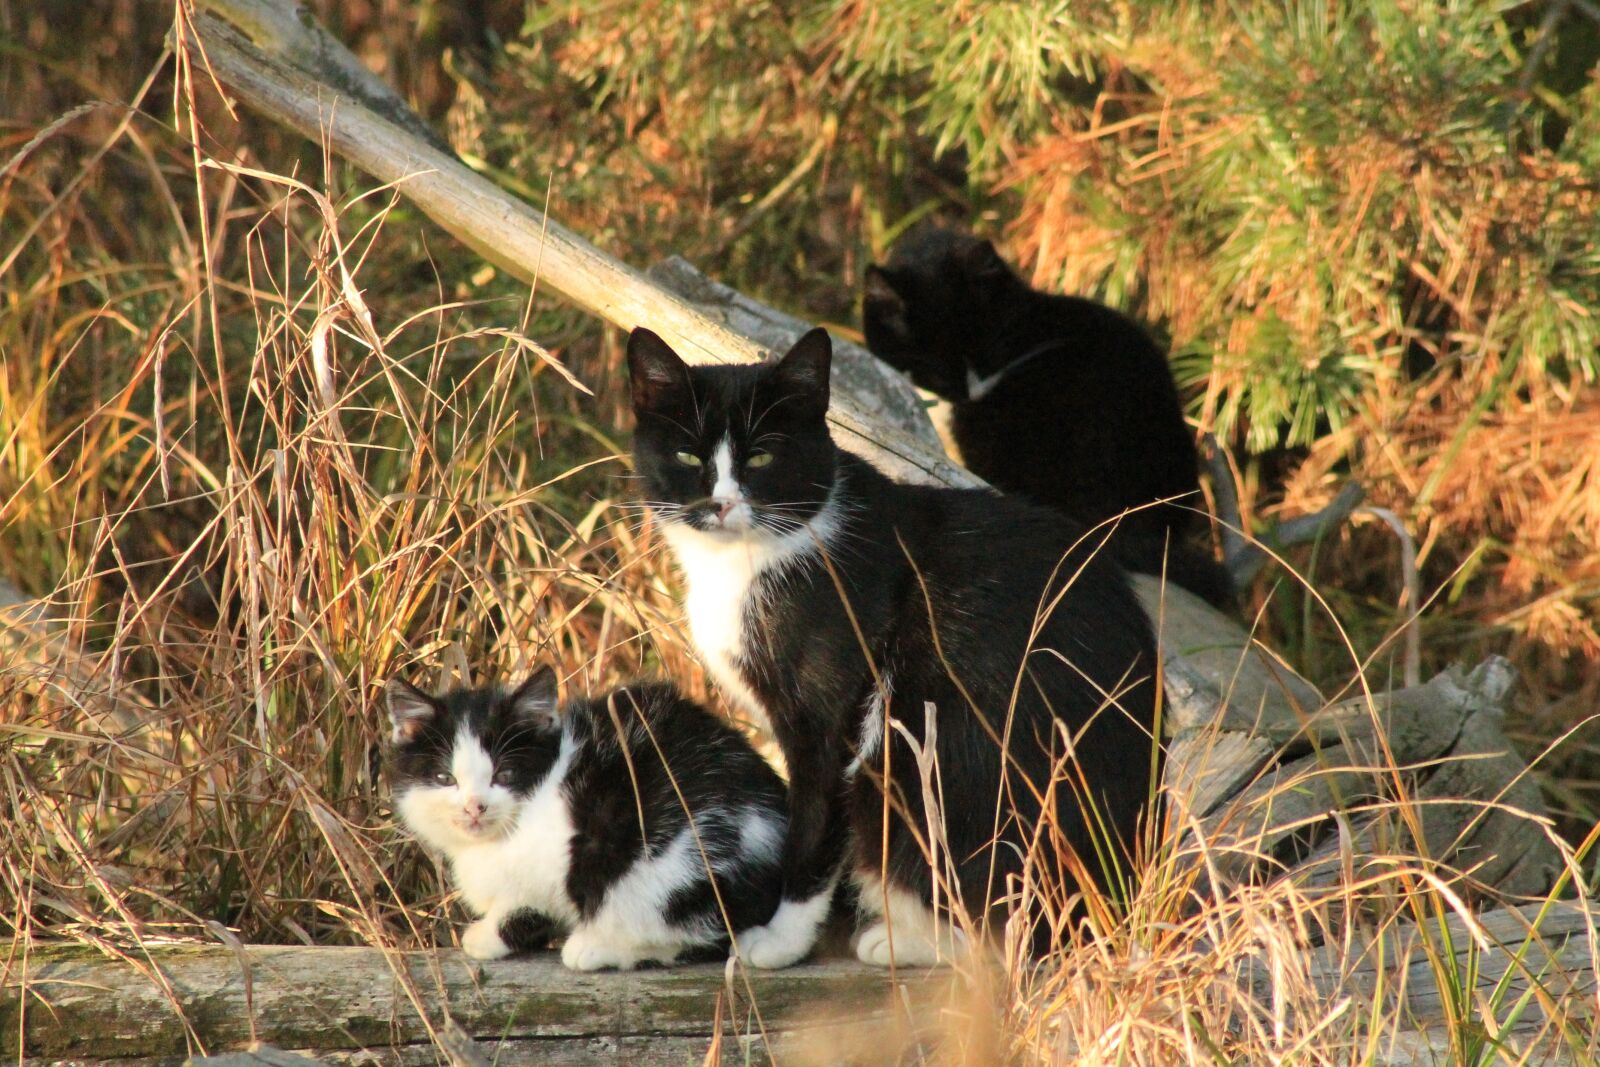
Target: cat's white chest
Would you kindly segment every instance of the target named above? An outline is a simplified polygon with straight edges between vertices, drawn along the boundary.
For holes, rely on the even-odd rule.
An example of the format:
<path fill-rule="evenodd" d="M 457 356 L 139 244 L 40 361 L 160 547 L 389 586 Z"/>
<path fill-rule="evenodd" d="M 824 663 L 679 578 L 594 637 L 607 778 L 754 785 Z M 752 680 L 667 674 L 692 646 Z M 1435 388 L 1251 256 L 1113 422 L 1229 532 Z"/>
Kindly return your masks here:
<path fill-rule="evenodd" d="M 746 713 L 755 717 L 764 729 L 768 723 L 766 711 L 746 680 L 741 668 L 751 637 L 748 623 L 753 597 L 758 596 L 760 575 L 785 557 L 781 543 L 770 545 L 761 540 L 716 538 L 675 524 L 666 528 L 666 538 L 684 573 L 687 588 L 685 602 L 687 623 L 698 653 L 720 688 Z"/>

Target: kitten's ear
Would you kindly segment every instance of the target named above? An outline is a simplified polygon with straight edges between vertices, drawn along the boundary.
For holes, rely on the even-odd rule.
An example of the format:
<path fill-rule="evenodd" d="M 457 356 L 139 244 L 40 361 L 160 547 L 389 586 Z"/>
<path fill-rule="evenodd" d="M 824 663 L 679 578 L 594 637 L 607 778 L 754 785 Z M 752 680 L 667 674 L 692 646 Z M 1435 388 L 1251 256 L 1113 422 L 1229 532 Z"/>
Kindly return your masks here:
<path fill-rule="evenodd" d="M 403 679 L 397 676 L 390 679 L 385 685 L 385 699 L 392 723 L 392 740 L 397 744 L 415 740 L 438 712 L 438 705 L 430 696 Z"/>
<path fill-rule="evenodd" d="M 895 279 L 891 271 L 886 268 L 875 265 L 869 265 L 866 270 L 863 288 L 863 307 L 873 309 L 881 314 L 904 313 L 905 302 L 895 283 Z"/>
<path fill-rule="evenodd" d="M 808 409 L 813 408 L 819 413 L 825 413 L 829 402 L 829 378 L 832 350 L 829 335 L 823 327 L 816 327 L 806 333 L 794 345 L 773 367 L 771 381 L 789 397 L 803 402 Z"/>
<path fill-rule="evenodd" d="M 558 721 L 558 688 L 557 679 L 552 668 L 547 664 L 541 666 L 511 694 L 511 703 L 514 711 L 519 717 L 533 722 L 553 724 Z"/>
<path fill-rule="evenodd" d="M 639 326 L 630 335 L 627 350 L 633 406 L 636 412 L 657 409 L 670 401 L 677 394 L 690 388 L 688 367 L 670 346 L 654 332 Z"/>

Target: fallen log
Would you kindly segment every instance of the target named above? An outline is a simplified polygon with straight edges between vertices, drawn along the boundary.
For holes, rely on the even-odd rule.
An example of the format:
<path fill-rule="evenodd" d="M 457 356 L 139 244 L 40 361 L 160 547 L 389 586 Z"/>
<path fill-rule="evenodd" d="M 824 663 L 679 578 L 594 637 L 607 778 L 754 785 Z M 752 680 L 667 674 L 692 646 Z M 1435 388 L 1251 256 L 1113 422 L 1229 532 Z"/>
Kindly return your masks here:
<path fill-rule="evenodd" d="M 705 1061 L 741 1064 L 780 1058 L 804 1048 L 832 1063 L 891 1063 L 941 1006 L 960 1002 L 957 981 L 948 971 L 887 973 L 840 960 L 730 978 L 717 964 L 619 975 L 566 972 L 550 953 L 480 965 L 454 950 L 397 952 L 357 947 L 150 945 L 124 959 L 83 946 L 36 946 L 0 970 L 0 1056 L 25 1066 L 64 1061 L 101 1067 L 172 1064 L 262 1044 L 336 1063 L 436 1064 L 435 1036 L 449 1026 L 473 1041 L 454 1060 L 482 1058 L 498 1065 L 591 1063 L 680 1064 Z M 1501 1049 L 1545 1049 L 1549 1062 L 1572 1062 L 1595 1045 L 1594 913 L 1574 904 L 1554 904 L 1390 926 L 1305 952 L 1305 979 L 1328 1002 L 1350 997 L 1356 1010 L 1398 1011 L 1408 1025 L 1375 1050 L 1374 1064 L 1436 1063 L 1459 1047 L 1458 1027 L 1494 1028 Z M 1274 996 L 1274 975 L 1247 965 L 1237 977 L 1266 1004 Z M 1458 984 L 1441 988 L 1439 974 L 1458 975 Z"/>
<path fill-rule="evenodd" d="M 860 1023 L 898 1011 L 892 992 L 899 985 L 933 991 L 948 980 L 939 972 L 911 972 L 892 983 L 882 971 L 840 961 L 727 977 L 721 964 L 628 973 L 581 974 L 565 970 L 552 952 L 480 965 L 456 950 L 395 952 L 363 947 L 248 946 L 237 952 L 220 946 L 152 943 L 122 959 L 79 946 L 37 946 L 5 968 L 0 1001 L 0 1055 L 9 1060 L 124 1063 L 129 1061 L 175 1063 L 191 1055 L 245 1048 L 257 1041 L 323 1057 L 381 1053 L 385 1062 L 436 1062 L 436 1037 L 450 1024 L 477 1042 L 477 1050 L 496 1064 L 624 1061 L 644 1065 L 697 1061 L 719 1037 L 732 1064 L 778 1039 L 797 1040 L 830 1009 Z"/>

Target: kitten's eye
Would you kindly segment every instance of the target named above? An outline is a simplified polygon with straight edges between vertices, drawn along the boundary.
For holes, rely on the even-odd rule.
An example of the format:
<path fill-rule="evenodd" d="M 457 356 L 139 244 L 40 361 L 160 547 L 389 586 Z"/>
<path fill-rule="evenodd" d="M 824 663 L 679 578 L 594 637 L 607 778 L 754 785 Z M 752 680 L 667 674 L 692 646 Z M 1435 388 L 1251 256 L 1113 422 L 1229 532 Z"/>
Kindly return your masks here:
<path fill-rule="evenodd" d="M 770 465 L 774 458 L 773 453 L 761 451 L 753 453 L 746 461 L 747 468 L 754 469 L 759 469 Z"/>
<path fill-rule="evenodd" d="M 434 775 L 433 779 L 436 784 L 442 786 L 452 786 L 456 784 L 456 779 L 452 774 L 445 772 L 439 772 Z"/>
<path fill-rule="evenodd" d="M 509 787 L 514 784 L 515 776 L 513 772 L 510 768 L 501 768 L 496 771 L 493 777 L 493 784 L 503 787 Z"/>
<path fill-rule="evenodd" d="M 679 451 L 675 453 L 675 458 L 681 463 L 690 467 L 699 467 L 703 465 L 701 458 L 690 452 L 684 451 Z"/>

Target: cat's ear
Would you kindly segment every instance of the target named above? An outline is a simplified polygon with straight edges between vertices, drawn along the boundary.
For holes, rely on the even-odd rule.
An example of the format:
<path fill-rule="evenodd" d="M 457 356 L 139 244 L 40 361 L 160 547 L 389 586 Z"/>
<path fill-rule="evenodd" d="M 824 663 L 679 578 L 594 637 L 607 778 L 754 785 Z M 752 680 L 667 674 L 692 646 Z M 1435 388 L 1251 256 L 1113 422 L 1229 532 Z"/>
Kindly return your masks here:
<path fill-rule="evenodd" d="M 989 240 L 975 238 L 957 254 L 963 273 L 974 286 L 983 290 L 990 290 L 1011 277 L 1011 270 Z"/>
<path fill-rule="evenodd" d="M 825 413 L 829 402 L 829 378 L 832 351 L 830 338 L 825 328 L 817 327 L 805 333 L 773 367 L 771 380 L 787 397 L 801 402 L 808 411 L 814 409 L 818 414 Z"/>
<path fill-rule="evenodd" d="M 887 268 L 876 265 L 869 265 L 866 270 L 863 288 L 863 306 L 874 310 L 881 314 L 904 314 L 905 302 L 897 287 L 893 273 Z"/>
<path fill-rule="evenodd" d="M 438 712 L 439 706 L 434 699 L 402 678 L 397 676 L 389 679 L 385 687 L 385 700 L 392 724 L 392 740 L 398 744 L 415 740 Z"/>
<path fill-rule="evenodd" d="M 549 664 L 541 666 L 510 695 L 511 706 L 518 717 L 533 722 L 543 724 L 554 724 L 559 721 L 558 704 L 558 685 L 555 673 Z"/>
<path fill-rule="evenodd" d="M 678 393 L 686 393 L 690 387 L 688 366 L 662 338 L 646 328 L 638 327 L 630 334 L 627 350 L 633 406 L 636 412 L 658 409 L 670 402 Z"/>

